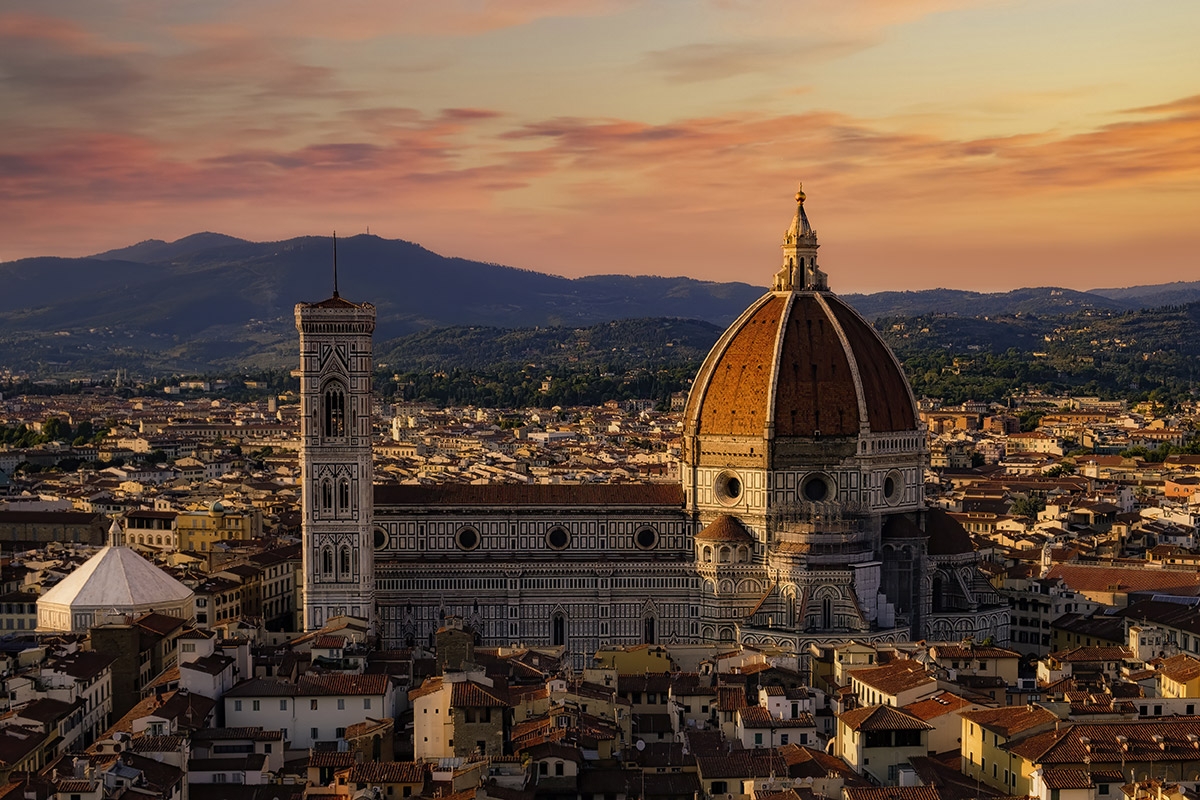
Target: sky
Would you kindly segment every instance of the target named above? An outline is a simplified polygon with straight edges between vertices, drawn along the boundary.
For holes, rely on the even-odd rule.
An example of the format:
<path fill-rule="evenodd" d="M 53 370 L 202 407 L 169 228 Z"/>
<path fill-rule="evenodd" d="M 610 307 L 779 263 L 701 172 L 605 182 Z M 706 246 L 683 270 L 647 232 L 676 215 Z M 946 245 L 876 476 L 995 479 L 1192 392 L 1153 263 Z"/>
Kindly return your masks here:
<path fill-rule="evenodd" d="M 329 0 L 6 0 L 0 7 L 0 262 L 38 255 L 80 256 L 152 238 L 170 241 L 206 229 L 257 241 L 360 232 L 413 241 L 439 253 L 571 276 L 612 273 L 674 275 L 766 285 L 777 267 L 799 180 L 832 288 L 841 293 L 945 287 L 993 291 L 1048 284 L 1082 289 L 1200 279 L 1200 4 L 1192 0 Z"/>

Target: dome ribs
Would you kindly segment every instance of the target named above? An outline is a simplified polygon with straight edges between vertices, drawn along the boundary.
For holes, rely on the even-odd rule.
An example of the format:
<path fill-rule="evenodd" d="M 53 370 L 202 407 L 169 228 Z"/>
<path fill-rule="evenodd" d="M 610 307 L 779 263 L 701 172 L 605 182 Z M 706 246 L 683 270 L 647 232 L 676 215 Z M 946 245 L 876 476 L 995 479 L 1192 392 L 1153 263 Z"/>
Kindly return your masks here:
<path fill-rule="evenodd" d="M 907 431 L 916 430 L 916 416 L 909 388 L 892 354 L 872 328 L 840 299 L 831 296 L 826 298 L 828 306 L 842 328 L 855 355 L 870 427 L 873 433 Z"/>
<path fill-rule="evenodd" d="M 763 434 L 771 380 L 770 359 L 773 354 L 778 325 L 786 303 L 785 296 L 773 296 L 749 317 L 729 342 L 714 367 L 699 416 L 699 433 L 717 435 L 759 436 Z"/>
<path fill-rule="evenodd" d="M 857 398 L 845 352 L 833 327 L 812 294 L 796 294 L 784 332 L 784 339 L 780 357 L 792 368 L 780 370 L 776 390 L 776 437 L 786 437 L 836 436 L 856 435 L 858 431 Z"/>

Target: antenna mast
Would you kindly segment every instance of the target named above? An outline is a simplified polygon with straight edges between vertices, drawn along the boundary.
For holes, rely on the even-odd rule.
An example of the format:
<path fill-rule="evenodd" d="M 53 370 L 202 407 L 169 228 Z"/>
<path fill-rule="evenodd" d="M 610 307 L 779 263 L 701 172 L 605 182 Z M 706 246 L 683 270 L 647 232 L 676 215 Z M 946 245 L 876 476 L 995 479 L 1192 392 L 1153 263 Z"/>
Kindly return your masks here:
<path fill-rule="evenodd" d="M 337 256 L 336 241 L 336 230 L 333 233 L 333 298 L 339 298 L 338 285 Z"/>

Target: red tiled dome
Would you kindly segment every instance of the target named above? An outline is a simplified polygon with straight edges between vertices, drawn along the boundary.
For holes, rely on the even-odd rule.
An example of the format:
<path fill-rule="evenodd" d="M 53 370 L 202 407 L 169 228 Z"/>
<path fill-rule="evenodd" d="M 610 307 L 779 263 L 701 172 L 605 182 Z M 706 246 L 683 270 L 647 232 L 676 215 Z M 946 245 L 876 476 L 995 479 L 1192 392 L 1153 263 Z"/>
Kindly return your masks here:
<path fill-rule="evenodd" d="M 827 291 L 774 291 L 754 303 L 724 334 L 705 360 L 691 392 L 685 416 L 686 436 L 844 437 L 917 430 L 917 415 L 909 385 L 892 353 L 873 328 L 842 300 Z"/>

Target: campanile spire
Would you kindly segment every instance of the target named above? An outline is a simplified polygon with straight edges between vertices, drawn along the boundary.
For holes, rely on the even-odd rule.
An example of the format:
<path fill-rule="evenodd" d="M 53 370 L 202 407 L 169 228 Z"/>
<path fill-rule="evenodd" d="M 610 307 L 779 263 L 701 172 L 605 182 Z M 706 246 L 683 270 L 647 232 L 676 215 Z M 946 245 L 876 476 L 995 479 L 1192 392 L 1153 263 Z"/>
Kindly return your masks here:
<path fill-rule="evenodd" d="M 795 196 L 797 205 L 795 214 L 782 242 L 783 258 L 782 268 L 774 275 L 773 291 L 828 291 L 827 275 L 817 267 L 817 251 L 819 247 L 816 234 L 810 224 L 804 209 L 806 197 L 801 183 Z"/>

